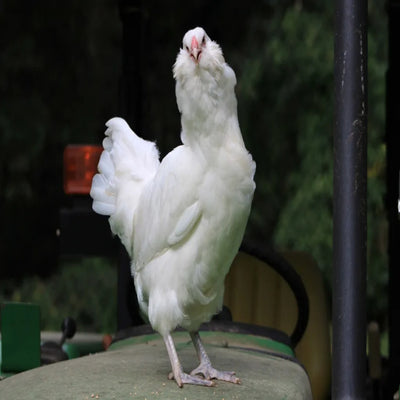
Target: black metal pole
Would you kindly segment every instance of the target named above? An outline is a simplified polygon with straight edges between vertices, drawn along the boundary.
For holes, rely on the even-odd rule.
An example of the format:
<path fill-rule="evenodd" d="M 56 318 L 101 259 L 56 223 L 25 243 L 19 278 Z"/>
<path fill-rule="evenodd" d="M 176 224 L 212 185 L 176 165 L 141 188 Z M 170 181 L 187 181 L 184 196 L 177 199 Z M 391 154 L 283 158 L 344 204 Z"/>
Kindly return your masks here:
<path fill-rule="evenodd" d="M 399 183 L 400 161 L 399 155 L 400 143 L 399 127 L 400 123 L 400 74 L 400 55 L 399 51 L 400 39 L 400 0 L 389 0 L 387 4 L 388 20 L 388 37 L 389 41 L 388 52 L 388 66 L 386 86 L 386 154 L 387 160 L 386 183 L 386 199 L 387 217 L 389 225 L 388 240 L 389 274 L 389 375 L 385 390 L 385 398 L 392 398 L 399 385 L 400 367 L 400 298 L 399 293 L 400 271 L 400 222 L 397 209 L 397 203 L 399 195 Z"/>
<path fill-rule="evenodd" d="M 142 30 L 142 13 L 141 0 L 119 0 L 119 8 L 122 25 L 122 75 L 120 85 L 120 115 L 127 120 L 133 130 L 142 136 L 142 84 L 141 80 Z M 139 309 L 132 277 L 130 270 L 130 261 L 125 249 L 121 243 L 119 249 L 118 270 L 117 317 L 117 329 L 122 330 L 142 323 L 139 313 Z"/>
<path fill-rule="evenodd" d="M 122 77 L 120 85 L 120 110 L 121 114 L 127 121 L 133 130 L 142 136 L 142 75 L 141 67 L 142 45 L 142 7 L 141 0 L 119 0 L 119 8 L 122 25 Z"/>
<path fill-rule="evenodd" d="M 334 221 L 333 249 L 334 253 L 333 266 L 333 354 L 332 399 L 365 399 L 366 367 L 366 229 L 367 222 L 366 209 L 366 194 L 367 180 L 366 172 L 367 136 L 367 0 L 336 0 L 335 17 L 335 117 L 334 140 Z"/>

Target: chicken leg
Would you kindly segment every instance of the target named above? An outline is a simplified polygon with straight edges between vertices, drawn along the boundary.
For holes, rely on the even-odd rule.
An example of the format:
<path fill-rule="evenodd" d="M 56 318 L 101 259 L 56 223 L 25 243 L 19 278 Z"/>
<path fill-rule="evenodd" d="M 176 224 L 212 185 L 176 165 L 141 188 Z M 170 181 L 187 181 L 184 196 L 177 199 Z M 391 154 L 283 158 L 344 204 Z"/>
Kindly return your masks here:
<path fill-rule="evenodd" d="M 203 375 L 205 379 L 209 380 L 214 379 L 225 381 L 238 384 L 240 383 L 240 379 L 236 377 L 234 371 L 218 371 L 213 367 L 209 358 L 201 341 L 200 336 L 198 332 L 191 332 L 190 335 L 198 356 L 200 363 L 198 367 L 191 372 L 191 376 L 195 376 L 199 374 Z"/>
<path fill-rule="evenodd" d="M 167 334 L 169 335 L 164 336 L 164 340 L 168 353 L 172 369 L 172 373 L 169 375 L 169 379 L 174 379 L 179 387 L 183 387 L 183 384 L 191 384 L 207 386 L 215 386 L 214 382 L 210 380 L 204 379 L 197 376 L 186 374 L 183 370 L 179 359 L 176 350 L 171 334 Z"/>

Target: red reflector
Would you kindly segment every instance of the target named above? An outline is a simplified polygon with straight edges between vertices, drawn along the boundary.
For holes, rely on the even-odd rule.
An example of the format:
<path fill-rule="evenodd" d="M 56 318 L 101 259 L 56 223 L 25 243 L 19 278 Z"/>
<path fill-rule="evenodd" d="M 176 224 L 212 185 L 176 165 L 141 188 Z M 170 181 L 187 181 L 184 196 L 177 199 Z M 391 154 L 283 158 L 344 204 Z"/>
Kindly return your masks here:
<path fill-rule="evenodd" d="M 94 145 L 68 145 L 64 151 L 64 192 L 67 194 L 89 194 L 93 177 L 97 171 L 97 165 L 101 154 L 103 150 L 102 146 Z"/>

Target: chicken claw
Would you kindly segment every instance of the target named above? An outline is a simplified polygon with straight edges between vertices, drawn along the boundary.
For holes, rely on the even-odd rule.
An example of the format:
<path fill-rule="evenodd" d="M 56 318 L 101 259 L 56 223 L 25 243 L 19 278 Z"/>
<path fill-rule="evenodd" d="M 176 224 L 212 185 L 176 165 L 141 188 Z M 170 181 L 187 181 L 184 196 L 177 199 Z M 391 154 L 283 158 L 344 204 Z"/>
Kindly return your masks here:
<path fill-rule="evenodd" d="M 232 382 L 230 383 L 240 384 L 241 382 L 239 378 L 235 376 L 235 371 L 220 371 L 212 367 L 211 363 L 207 363 L 203 362 L 189 374 L 193 376 L 198 375 L 203 375 L 205 379 L 210 380 L 215 379 L 223 381 Z"/>
<path fill-rule="evenodd" d="M 191 384 L 211 387 L 212 386 L 216 386 L 213 380 L 205 379 L 195 376 L 191 374 L 190 375 L 181 371 L 178 375 L 177 379 L 172 371 L 168 376 L 168 379 L 172 380 L 174 379 L 177 383 L 179 387 L 183 387 L 183 384 Z"/>
<path fill-rule="evenodd" d="M 202 343 L 198 332 L 191 332 L 190 335 L 198 356 L 200 363 L 198 367 L 191 372 L 192 376 L 200 374 L 204 376 L 204 378 L 208 380 L 215 379 L 229 382 L 237 384 L 240 384 L 240 379 L 235 376 L 235 371 L 219 371 L 213 367 L 209 358 Z"/>

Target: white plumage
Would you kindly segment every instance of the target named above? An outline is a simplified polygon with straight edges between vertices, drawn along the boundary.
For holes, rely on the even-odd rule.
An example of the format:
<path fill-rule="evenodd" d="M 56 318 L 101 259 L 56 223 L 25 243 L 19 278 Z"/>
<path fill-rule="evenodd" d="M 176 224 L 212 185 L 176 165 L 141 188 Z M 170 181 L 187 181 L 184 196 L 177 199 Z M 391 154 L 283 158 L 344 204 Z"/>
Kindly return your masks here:
<path fill-rule="evenodd" d="M 99 173 L 94 177 L 92 185 L 93 208 L 98 214 L 109 215 L 112 232 L 120 237 L 132 260 L 132 271 L 141 311 L 147 316 L 151 324 L 164 338 L 170 358 L 174 377 L 179 386 L 188 383 L 212 385 L 212 378 L 239 382 L 232 372 L 218 372 L 212 367 L 201 343 L 197 331 L 201 323 L 209 320 L 222 306 L 225 276 L 241 243 L 250 210 L 255 185 L 253 179 L 255 164 L 245 148 L 238 123 L 236 98 L 234 92 L 236 80 L 233 70 L 226 64 L 220 46 L 210 39 L 202 28 L 196 28 L 186 33 L 173 70 L 176 81 L 176 96 L 182 124 L 181 140 L 183 144 L 172 151 L 160 162 L 155 144 L 139 138 L 121 118 L 114 118 L 107 122 L 106 138 L 103 143 L 104 149 L 98 167 Z M 201 365 L 189 375 L 184 373 L 178 359 L 170 334 L 178 325 L 190 331 Z"/>

